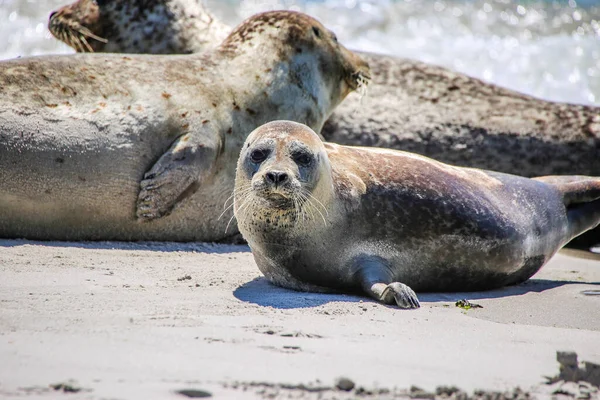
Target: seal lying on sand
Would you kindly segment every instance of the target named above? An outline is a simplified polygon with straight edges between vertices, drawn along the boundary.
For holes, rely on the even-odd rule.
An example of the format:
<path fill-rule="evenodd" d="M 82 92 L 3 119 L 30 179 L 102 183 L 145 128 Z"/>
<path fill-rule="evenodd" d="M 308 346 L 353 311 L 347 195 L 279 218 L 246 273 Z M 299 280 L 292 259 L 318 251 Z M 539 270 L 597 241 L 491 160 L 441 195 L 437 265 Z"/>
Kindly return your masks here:
<path fill-rule="evenodd" d="M 569 174 L 600 175 L 600 108 L 544 101 L 493 85 L 444 68 L 415 61 L 374 54 L 364 54 L 374 72 L 368 95 L 361 99 L 351 96 L 336 109 L 321 133 L 326 140 L 349 145 L 362 145 L 400 149 L 426 155 L 451 164 L 488 169 L 530 177 L 551 174 Z M 186 53 L 214 46 L 219 41 L 211 38 L 222 34 L 226 27 L 194 0 L 152 0 L 150 11 L 143 11 L 135 0 L 102 3 L 97 10 L 89 5 L 92 0 L 80 0 L 52 14 L 49 26 L 54 35 L 64 41 L 59 33 L 71 27 L 82 27 L 108 40 L 107 46 L 97 42 L 94 51 L 154 53 L 156 48 L 169 49 L 177 53 Z M 89 51 L 85 46 L 65 41 L 78 51 Z M 112 30 L 103 30 L 102 24 L 113 26 Z M 197 21 L 210 21 L 197 28 Z M 157 29 L 151 30 L 155 20 L 159 21 Z M 135 42 L 126 38 L 137 38 Z"/>
<path fill-rule="evenodd" d="M 323 143 L 309 127 L 287 121 L 275 121 L 259 127 L 248 137 L 238 160 L 234 199 L 234 207 L 239 229 L 251 247 L 257 265 L 269 280 L 278 285 L 298 290 L 315 291 L 361 291 L 385 303 L 395 303 L 402 308 L 419 308 L 419 303 L 414 291 L 463 291 L 484 290 L 519 283 L 529 278 L 572 238 L 600 224 L 600 178 L 577 176 L 553 176 L 531 179 L 488 171 L 455 167 L 407 152 Z"/>
<path fill-rule="evenodd" d="M 339 102 L 369 76 L 367 63 L 337 43 L 335 36 L 314 19 L 301 13 L 282 11 L 256 15 L 240 25 L 217 49 L 209 53 L 182 56 L 82 55 L 29 58 L 0 63 L 0 237 L 22 237 L 53 240 L 219 240 L 226 236 L 227 215 L 219 219 L 224 203 L 233 190 L 236 163 L 240 148 L 249 132 L 266 122 L 283 117 L 302 122 L 318 130 Z"/>
<path fill-rule="evenodd" d="M 338 107 L 320 132 L 326 140 L 342 144 L 393 148 L 419 153 L 451 164 L 488 169 L 530 177 L 557 174 L 600 175 L 600 108 L 545 101 L 496 86 L 447 69 L 416 61 L 366 53 L 360 55 L 369 61 L 373 74 L 368 96 L 361 98 L 352 95 Z M 185 53 L 211 47 L 219 41 L 213 39 L 227 28 L 193 0 L 153 0 L 150 12 L 143 12 L 134 0 L 122 0 L 118 2 L 103 2 L 98 8 L 90 7 L 91 0 L 80 0 L 63 8 L 50 18 L 50 30 L 62 41 L 60 33 L 77 26 L 76 32 L 84 32 L 81 27 L 106 38 L 112 52 L 156 52 L 156 48 L 168 48 L 177 53 Z M 596 231 L 578 237 L 576 245 L 585 249 L 600 242 L 600 232 Z M 78 51 L 89 51 L 86 47 L 64 40 Z M 95 51 L 110 51 L 100 43 L 92 44 Z M 162 29 L 152 30 L 153 21 L 159 19 Z M 102 24 L 112 25 L 112 29 L 103 29 Z M 202 24 L 197 28 L 198 21 L 212 21 Z M 131 21 L 130 15 L 135 15 L 135 23 Z"/>

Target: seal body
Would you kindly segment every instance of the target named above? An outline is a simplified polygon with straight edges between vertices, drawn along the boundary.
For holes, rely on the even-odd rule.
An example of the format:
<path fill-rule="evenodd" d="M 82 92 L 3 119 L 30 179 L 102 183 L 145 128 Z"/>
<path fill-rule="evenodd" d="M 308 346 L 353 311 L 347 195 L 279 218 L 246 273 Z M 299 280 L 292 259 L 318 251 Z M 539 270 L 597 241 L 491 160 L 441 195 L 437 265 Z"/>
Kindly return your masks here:
<path fill-rule="evenodd" d="M 233 212 L 222 208 L 232 191 L 237 157 L 246 135 L 259 125 L 282 116 L 306 123 L 318 130 L 336 105 L 369 73 L 367 64 L 337 43 L 333 35 L 315 20 L 303 14 L 291 12 L 272 12 L 255 16 L 244 22 L 215 50 L 209 53 L 188 56 L 82 55 L 28 58 L 0 63 L 0 193 L 0 238 L 20 237 L 49 240 L 219 240 L 236 232 L 235 224 L 225 232 Z"/>
<path fill-rule="evenodd" d="M 373 78 L 366 97 L 349 96 L 334 112 L 325 125 L 321 133 L 327 141 L 348 145 L 358 145 L 398 149 L 425 155 L 440 161 L 456 165 L 486 169 L 529 177 L 559 174 L 600 175 L 600 107 L 588 106 L 546 101 L 522 94 L 440 67 L 416 61 L 375 54 L 360 53 L 370 64 Z"/>
<path fill-rule="evenodd" d="M 483 170 L 455 167 L 418 155 L 401 151 L 344 146 L 322 142 L 312 130 L 297 123 L 278 121 L 261 126 L 249 136 L 240 155 L 236 178 L 235 211 L 240 231 L 248 241 L 260 270 L 275 284 L 298 290 L 315 290 L 362 291 L 385 303 L 395 303 L 404 308 L 416 308 L 419 304 L 414 291 L 461 291 L 484 290 L 518 283 L 532 277 L 568 240 L 600 224 L 600 178 L 576 176 L 554 176 L 531 179 Z"/>

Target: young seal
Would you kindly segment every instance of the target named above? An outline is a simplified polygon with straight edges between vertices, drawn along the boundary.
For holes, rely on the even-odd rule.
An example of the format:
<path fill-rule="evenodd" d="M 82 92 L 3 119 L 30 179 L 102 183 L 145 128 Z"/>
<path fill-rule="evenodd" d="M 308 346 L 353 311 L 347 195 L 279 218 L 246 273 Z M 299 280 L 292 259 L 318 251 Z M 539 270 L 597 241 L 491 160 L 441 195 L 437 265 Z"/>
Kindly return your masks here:
<path fill-rule="evenodd" d="M 519 283 L 529 278 L 572 238 L 600 224 L 600 178 L 577 176 L 553 176 L 531 179 L 500 173 L 451 166 L 422 156 L 400 151 L 359 147 L 349 147 L 322 142 L 310 128 L 294 122 L 276 121 L 259 127 L 249 135 L 239 157 L 235 184 L 234 207 L 239 229 L 250 246 L 259 269 L 273 283 L 292 289 L 311 291 L 361 291 L 384 303 L 395 303 L 402 308 L 419 308 L 419 303 L 414 291 L 464 291 L 483 290 Z"/>
<path fill-rule="evenodd" d="M 364 61 L 338 44 L 333 34 L 312 18 L 301 13 L 282 11 L 256 15 L 240 25 L 217 49 L 209 53 L 179 56 L 134 56 L 88 54 L 20 59 L 0 63 L 0 237 L 20 237 L 49 240 L 137 240 L 214 241 L 236 233 L 235 226 L 226 233 L 228 215 L 218 218 L 233 189 L 237 156 L 248 133 L 265 122 L 284 117 L 305 123 L 318 131 L 336 105 L 368 76 L 368 66 Z"/>

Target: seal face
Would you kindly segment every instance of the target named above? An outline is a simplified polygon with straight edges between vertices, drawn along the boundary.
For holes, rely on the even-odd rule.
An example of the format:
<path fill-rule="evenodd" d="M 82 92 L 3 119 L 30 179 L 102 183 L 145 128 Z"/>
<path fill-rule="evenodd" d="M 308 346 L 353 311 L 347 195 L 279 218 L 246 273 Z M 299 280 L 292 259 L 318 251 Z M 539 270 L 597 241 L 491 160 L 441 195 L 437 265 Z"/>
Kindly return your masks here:
<path fill-rule="evenodd" d="M 235 167 L 241 146 L 249 132 L 268 121 L 285 118 L 301 122 L 319 130 L 336 105 L 364 79 L 369 79 L 368 64 L 336 42 L 333 34 L 311 17 L 299 13 L 284 11 L 256 15 L 244 22 L 216 49 L 208 53 L 177 56 L 158 56 L 85 54 L 12 60 L 0 63 L 0 208 L 0 237 L 21 237 L 56 240 L 219 240 L 235 233 L 236 229 L 225 230 L 232 210 L 223 211 L 223 206 L 233 190 Z"/>
<path fill-rule="evenodd" d="M 361 291 L 385 303 L 395 303 L 402 308 L 419 308 L 419 303 L 414 291 L 443 291 L 484 290 L 522 282 L 532 276 L 561 247 L 572 238 L 600 224 L 600 179 L 577 176 L 526 178 L 481 170 L 455 167 L 421 156 L 400 151 L 342 146 L 323 142 L 309 127 L 287 121 L 275 121 L 258 128 L 248 137 L 238 160 L 234 197 L 234 209 L 240 231 L 250 246 L 259 269 L 275 284 L 298 290 L 319 291 Z"/>

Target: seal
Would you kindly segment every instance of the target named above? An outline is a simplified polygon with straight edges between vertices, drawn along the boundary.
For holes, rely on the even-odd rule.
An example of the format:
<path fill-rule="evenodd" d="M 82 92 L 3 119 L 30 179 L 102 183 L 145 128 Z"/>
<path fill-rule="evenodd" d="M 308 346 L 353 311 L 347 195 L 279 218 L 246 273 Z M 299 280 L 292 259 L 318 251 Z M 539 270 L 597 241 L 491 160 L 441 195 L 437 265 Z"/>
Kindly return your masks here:
<path fill-rule="evenodd" d="M 480 168 L 530 177 L 554 174 L 600 175 L 600 107 L 546 101 L 505 89 L 448 69 L 416 61 L 377 54 L 357 52 L 370 63 L 373 77 L 367 97 L 349 96 L 334 112 L 321 133 L 326 140 L 341 144 L 393 148 L 417 153 L 456 165 Z M 96 8 L 88 6 L 92 0 L 80 0 L 52 15 L 49 26 L 52 32 L 61 31 L 53 26 L 83 26 L 94 34 L 107 39 L 111 48 L 99 46 L 95 51 L 139 53 L 155 53 L 157 48 L 168 48 L 175 53 L 185 53 L 213 47 L 219 41 L 210 39 L 213 34 L 218 36 L 227 28 L 205 8 L 191 0 L 151 0 L 153 12 L 145 12 L 138 0 L 122 0 L 118 2 L 101 2 Z M 96 13 L 101 15 L 102 23 L 114 26 L 109 31 L 88 21 L 97 21 Z M 86 47 L 65 41 L 78 51 L 86 51 Z M 196 28 L 196 21 L 211 21 Z M 122 37 L 138 38 L 136 44 Z M 135 15 L 135 24 L 131 23 L 131 15 Z M 63 41 L 64 35 L 53 33 Z"/>
<path fill-rule="evenodd" d="M 22 237 L 47 240 L 127 240 L 216 241 L 235 233 L 235 226 L 226 233 L 227 224 L 233 210 L 222 210 L 233 189 L 237 156 L 248 133 L 266 122 L 284 117 L 304 123 L 319 131 L 336 104 L 368 78 L 368 64 L 336 42 L 335 35 L 309 16 L 294 12 L 282 11 L 259 14 L 242 23 L 216 50 L 207 53 L 176 56 L 86 54 L 19 59 L 0 63 L 0 234 L 4 238 Z"/>
<path fill-rule="evenodd" d="M 413 60 L 375 54 L 357 52 L 370 63 L 373 79 L 369 86 L 369 95 L 360 97 L 351 95 L 335 109 L 320 133 L 325 140 L 341 144 L 392 148 L 418 153 L 450 164 L 486 169 L 529 177 L 561 174 L 600 175 L 600 107 L 546 101 L 497 86 L 448 69 Z M 90 0 L 80 0 L 63 9 L 80 11 L 62 13 L 63 26 L 82 26 L 95 34 L 107 39 L 112 52 L 154 53 L 156 48 L 168 48 L 177 54 L 213 47 L 217 41 L 209 39 L 227 29 L 209 11 L 190 0 L 152 0 L 156 8 L 153 14 L 145 13 L 136 0 L 121 0 L 117 2 L 99 2 L 98 8 L 104 24 L 112 25 L 113 29 L 105 29 L 88 21 L 96 21 L 94 8 L 89 8 Z M 577 238 L 575 247 L 588 248 L 600 242 L 600 230 L 595 230 Z M 155 13 L 172 8 L 189 12 L 160 13 L 161 28 L 153 30 Z M 54 35 L 79 51 L 87 51 L 84 45 L 72 44 L 61 35 Z M 58 19 L 55 13 L 50 19 L 50 31 Z M 136 15 L 136 24 L 129 23 L 128 14 Z M 125 41 L 123 37 L 141 38 L 135 42 Z M 213 21 L 196 28 L 197 21 Z M 98 43 L 95 51 L 109 51 Z"/>
<path fill-rule="evenodd" d="M 217 47 L 227 36 L 232 29 L 213 17 L 199 0 L 128 0 L 110 1 L 80 0 L 64 6 L 50 14 L 48 28 L 52 35 L 79 52 L 147 53 L 152 54 L 185 54 L 199 52 L 209 48 Z"/>
<path fill-rule="evenodd" d="M 273 283 L 294 290 L 362 292 L 384 303 L 397 305 L 401 308 L 419 308 L 419 302 L 414 291 L 464 291 L 485 290 L 523 282 L 537 272 L 568 240 L 600 224 L 600 178 L 577 176 L 551 176 L 532 179 L 484 170 L 456 167 L 408 152 L 364 147 L 350 147 L 322 142 L 311 128 L 289 121 L 274 121 L 259 127 L 248 136 L 239 157 L 235 183 L 234 208 L 240 231 L 248 242 L 260 271 Z"/>

